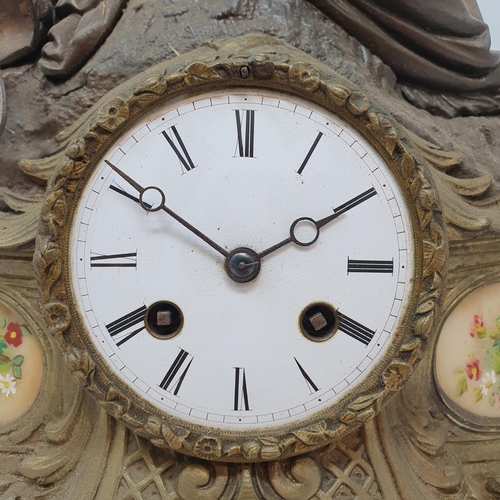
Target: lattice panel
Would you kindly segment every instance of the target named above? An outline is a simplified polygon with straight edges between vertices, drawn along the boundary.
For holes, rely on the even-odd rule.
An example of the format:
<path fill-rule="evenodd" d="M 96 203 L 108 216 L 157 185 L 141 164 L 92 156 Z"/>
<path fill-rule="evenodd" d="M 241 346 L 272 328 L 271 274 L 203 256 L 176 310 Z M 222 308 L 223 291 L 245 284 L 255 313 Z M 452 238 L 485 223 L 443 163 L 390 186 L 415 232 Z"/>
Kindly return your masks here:
<path fill-rule="evenodd" d="M 116 497 L 117 500 L 177 500 L 178 498 L 174 490 L 174 469 L 177 462 L 175 455 L 172 451 L 157 448 L 147 441 L 137 437 L 129 432 L 126 452 L 123 462 L 123 473 L 119 485 Z"/>
<path fill-rule="evenodd" d="M 375 477 L 375 473 L 368 459 L 360 430 L 346 437 L 341 442 L 332 445 L 322 452 L 320 456 L 323 469 L 323 479 L 320 489 L 313 498 L 317 500 L 382 500 L 382 496 Z"/>

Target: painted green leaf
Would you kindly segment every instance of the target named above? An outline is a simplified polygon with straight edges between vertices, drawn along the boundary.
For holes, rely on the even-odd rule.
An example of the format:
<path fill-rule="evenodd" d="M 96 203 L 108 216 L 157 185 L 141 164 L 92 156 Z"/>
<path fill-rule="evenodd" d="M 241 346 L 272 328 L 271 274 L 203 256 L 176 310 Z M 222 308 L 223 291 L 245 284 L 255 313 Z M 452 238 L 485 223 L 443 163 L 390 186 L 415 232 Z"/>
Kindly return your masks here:
<path fill-rule="evenodd" d="M 500 331 L 492 331 L 489 335 L 490 338 L 493 339 L 499 339 L 500 337 Z"/>
<path fill-rule="evenodd" d="M 23 325 L 21 325 L 20 328 L 23 334 L 26 335 L 31 335 L 31 334 L 27 327 Z"/>
<path fill-rule="evenodd" d="M 467 384 L 467 380 L 465 376 L 461 376 L 457 383 L 456 390 L 457 397 L 458 396 L 460 396 L 466 392 L 468 388 Z"/>
<path fill-rule="evenodd" d="M 475 397 L 475 401 L 476 403 L 482 400 L 483 398 L 482 390 L 481 387 L 477 387 L 475 388 L 474 389 Z"/>
<path fill-rule="evenodd" d="M 493 369 L 497 375 L 500 374 L 500 358 L 496 358 L 494 362 Z"/>
<path fill-rule="evenodd" d="M 487 331 L 485 327 L 480 327 L 482 328 L 477 328 L 476 333 L 478 337 L 478 338 L 482 339 L 486 337 L 487 335 Z"/>
<path fill-rule="evenodd" d="M 12 364 L 11 360 L 7 358 L 9 360 L 4 360 L 0 359 L 0 374 L 3 373 L 5 373 L 9 371 L 12 365 Z"/>
<path fill-rule="evenodd" d="M 0 354 L 2 354 L 2 353 L 8 346 L 6 342 L 2 339 L 0 341 Z"/>
<path fill-rule="evenodd" d="M 12 364 L 15 366 L 21 366 L 24 361 L 24 356 L 20 355 L 17 356 L 12 359 Z"/>
<path fill-rule="evenodd" d="M 22 377 L 22 372 L 20 366 L 16 366 L 14 365 L 12 369 L 13 374 L 16 379 L 21 379 Z"/>
<path fill-rule="evenodd" d="M 1 320 L 1 327 L 4 328 L 6 327 L 7 323 L 7 319 L 6 315 L 2 315 Z"/>

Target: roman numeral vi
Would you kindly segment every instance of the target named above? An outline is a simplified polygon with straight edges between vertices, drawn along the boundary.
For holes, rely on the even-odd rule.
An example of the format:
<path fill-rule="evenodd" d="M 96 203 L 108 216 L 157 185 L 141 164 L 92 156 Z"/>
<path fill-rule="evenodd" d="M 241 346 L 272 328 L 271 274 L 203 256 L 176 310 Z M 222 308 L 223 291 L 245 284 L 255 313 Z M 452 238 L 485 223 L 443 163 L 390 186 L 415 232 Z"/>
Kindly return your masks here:
<path fill-rule="evenodd" d="M 248 394 L 246 380 L 245 368 L 239 367 L 235 367 L 235 376 L 234 399 L 234 411 L 248 411 L 250 410 L 248 398 Z"/>

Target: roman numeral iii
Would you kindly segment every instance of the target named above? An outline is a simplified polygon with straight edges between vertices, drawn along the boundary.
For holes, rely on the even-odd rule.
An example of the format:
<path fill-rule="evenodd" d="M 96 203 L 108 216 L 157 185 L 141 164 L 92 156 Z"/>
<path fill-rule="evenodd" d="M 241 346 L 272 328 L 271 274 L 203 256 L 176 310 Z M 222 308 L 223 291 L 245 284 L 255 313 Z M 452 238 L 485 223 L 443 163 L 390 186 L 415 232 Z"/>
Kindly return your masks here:
<path fill-rule="evenodd" d="M 164 377 L 158 386 L 177 397 L 177 395 L 194 358 L 195 357 L 183 349 L 180 349 L 177 356 Z"/>
<path fill-rule="evenodd" d="M 190 156 L 182 139 L 175 126 L 173 126 L 166 130 L 161 132 L 175 153 L 183 166 L 188 172 L 195 167 L 195 166 Z M 173 136 L 172 138 L 167 131 L 171 131 Z M 176 139 L 178 146 L 174 143 Z"/>
<path fill-rule="evenodd" d="M 104 255 L 95 254 L 90 256 L 90 264 L 91 268 L 102 267 L 121 267 L 126 268 L 130 267 L 137 268 L 137 252 L 132 252 L 128 253 Z"/>
<path fill-rule="evenodd" d="M 352 273 L 388 273 L 393 274 L 394 263 L 393 260 L 352 260 L 348 257 L 347 274 Z"/>
<path fill-rule="evenodd" d="M 146 306 L 143 306 L 129 313 L 106 325 L 106 327 L 110 335 L 114 338 L 119 336 L 120 340 L 116 343 L 118 347 L 132 338 L 145 328 L 144 318 L 145 319 Z M 141 324 L 138 328 L 133 328 L 134 326 Z"/>
<path fill-rule="evenodd" d="M 339 324 L 338 329 L 353 338 L 357 340 L 365 345 L 369 344 L 376 332 L 353 320 L 347 316 L 339 313 Z"/>
<path fill-rule="evenodd" d="M 250 411 L 247 388 L 246 379 L 245 368 L 239 367 L 234 367 L 235 373 L 234 398 L 234 402 L 233 411 Z"/>
<path fill-rule="evenodd" d="M 235 110 L 237 131 L 237 152 L 239 157 L 254 157 L 255 120 L 255 110 Z"/>

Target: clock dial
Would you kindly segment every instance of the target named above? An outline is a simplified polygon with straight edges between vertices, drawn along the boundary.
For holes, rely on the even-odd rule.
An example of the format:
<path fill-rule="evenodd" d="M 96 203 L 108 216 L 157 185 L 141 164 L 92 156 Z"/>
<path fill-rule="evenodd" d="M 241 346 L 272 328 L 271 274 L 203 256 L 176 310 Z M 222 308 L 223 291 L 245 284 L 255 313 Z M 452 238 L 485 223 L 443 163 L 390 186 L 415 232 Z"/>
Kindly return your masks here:
<path fill-rule="evenodd" d="M 294 423 L 331 406 L 363 383 L 386 352 L 405 314 L 413 271 L 413 244 L 410 219 L 402 193 L 389 167 L 358 131 L 323 108 L 299 98 L 269 91 L 233 90 L 229 93 L 215 92 L 171 102 L 134 124 L 105 154 L 86 183 L 75 211 L 69 246 L 71 283 L 78 310 L 97 350 L 121 381 L 159 410 L 195 424 L 238 430 Z"/>

